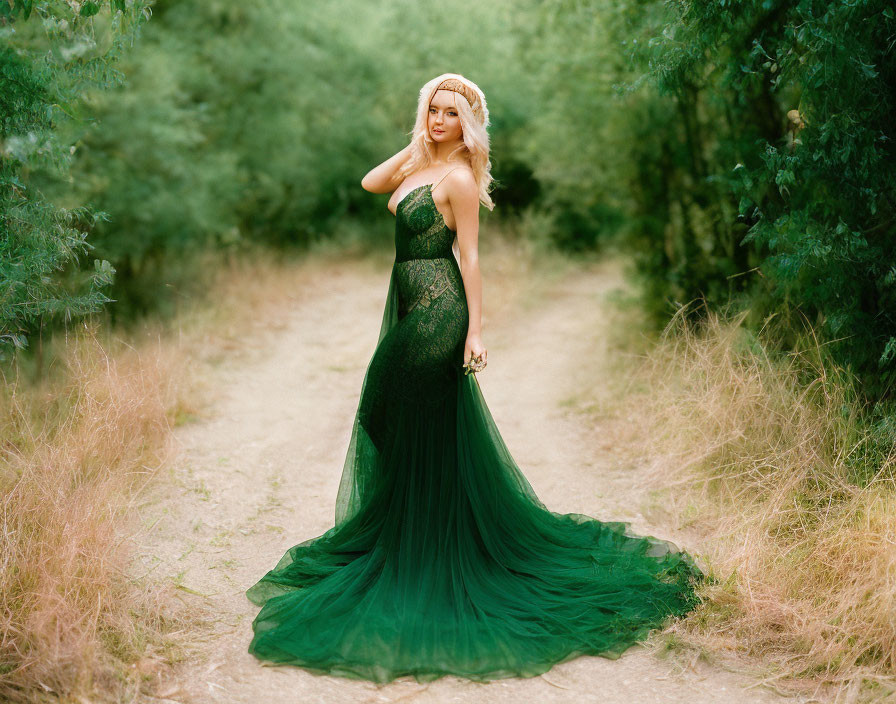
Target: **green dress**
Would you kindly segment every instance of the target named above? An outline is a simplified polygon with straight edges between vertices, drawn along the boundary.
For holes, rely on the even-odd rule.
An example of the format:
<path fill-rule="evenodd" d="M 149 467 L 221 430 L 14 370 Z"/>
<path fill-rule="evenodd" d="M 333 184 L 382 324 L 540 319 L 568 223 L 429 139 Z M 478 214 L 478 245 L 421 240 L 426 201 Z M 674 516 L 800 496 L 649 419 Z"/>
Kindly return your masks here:
<path fill-rule="evenodd" d="M 396 208 L 395 255 L 378 342 L 366 371 L 337 497 L 334 528 L 289 549 L 277 565 L 246 591 L 250 601 L 263 607 L 255 618 L 249 652 L 267 662 L 300 666 L 314 673 L 385 682 L 407 675 L 422 683 L 449 674 L 480 681 L 544 673 L 555 664 L 585 654 L 615 658 L 670 617 L 685 614 L 699 603 L 695 590 L 704 576 L 691 557 L 668 541 L 632 534 L 626 522 L 603 522 L 585 515 L 552 513 L 540 502 L 506 447 L 483 398 L 477 378 L 461 368 L 469 317 L 462 277 L 452 247 L 454 236 L 433 202 L 431 183 L 410 191 Z"/>

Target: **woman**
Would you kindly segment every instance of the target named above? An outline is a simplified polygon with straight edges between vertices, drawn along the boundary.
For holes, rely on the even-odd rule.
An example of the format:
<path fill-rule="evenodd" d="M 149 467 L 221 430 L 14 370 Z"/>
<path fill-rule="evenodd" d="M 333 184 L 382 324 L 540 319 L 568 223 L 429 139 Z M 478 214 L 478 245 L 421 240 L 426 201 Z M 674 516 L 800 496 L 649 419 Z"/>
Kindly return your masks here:
<path fill-rule="evenodd" d="M 479 202 L 491 208 L 486 100 L 478 87 L 463 76 L 446 73 L 423 85 L 411 144 L 366 174 L 361 186 L 374 193 L 392 192 L 388 207 L 396 215 L 395 257 L 377 346 L 365 375 L 337 499 L 335 526 L 322 535 L 295 546 L 246 593 L 261 609 L 253 623 L 255 633 L 248 650 L 262 660 L 302 666 L 311 671 L 384 682 L 409 674 L 422 683 L 450 673 L 476 680 L 539 675 L 555 664 L 585 653 L 615 658 L 671 616 L 685 614 L 697 604 L 696 586 L 704 576 L 692 559 L 669 542 L 630 533 L 625 522 L 602 522 L 581 514 L 554 514 L 541 503 L 509 453 L 483 399 L 475 374 L 486 367 L 487 352 L 481 338 L 481 283 L 477 251 Z"/>

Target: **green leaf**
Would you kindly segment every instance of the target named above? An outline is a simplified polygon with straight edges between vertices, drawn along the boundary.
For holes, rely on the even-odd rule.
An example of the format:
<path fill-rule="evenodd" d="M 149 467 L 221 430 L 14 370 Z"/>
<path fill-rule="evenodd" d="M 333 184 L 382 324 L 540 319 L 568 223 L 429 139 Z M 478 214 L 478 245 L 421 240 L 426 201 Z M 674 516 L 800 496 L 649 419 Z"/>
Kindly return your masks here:
<path fill-rule="evenodd" d="M 33 0 L 14 0 L 13 4 L 12 13 L 14 16 L 18 11 L 23 11 L 23 17 L 26 21 L 30 16 L 33 6 Z"/>
<path fill-rule="evenodd" d="M 888 341 L 878 361 L 878 366 L 882 367 L 896 356 L 896 337 L 891 337 Z"/>
<path fill-rule="evenodd" d="M 94 259 L 95 277 L 98 284 L 103 285 L 110 284 L 113 282 L 116 269 L 111 265 L 109 261 L 105 260 Z"/>
<path fill-rule="evenodd" d="M 99 5 L 95 2 L 88 0 L 81 8 L 80 15 L 84 17 L 88 17 L 96 15 L 99 11 Z"/>
<path fill-rule="evenodd" d="M 859 60 L 858 62 L 860 67 L 866 78 L 876 78 L 878 75 L 878 73 L 873 65 L 867 64 Z"/>

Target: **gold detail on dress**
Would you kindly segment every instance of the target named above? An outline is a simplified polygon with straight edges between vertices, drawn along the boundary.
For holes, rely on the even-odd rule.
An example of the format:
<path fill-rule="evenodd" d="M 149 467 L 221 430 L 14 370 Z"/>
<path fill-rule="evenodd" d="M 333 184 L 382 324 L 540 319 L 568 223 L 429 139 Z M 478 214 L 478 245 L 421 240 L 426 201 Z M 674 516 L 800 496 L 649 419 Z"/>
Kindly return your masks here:
<path fill-rule="evenodd" d="M 425 199 L 428 191 L 435 217 L 431 225 L 424 231 L 417 233 L 416 237 L 428 237 L 435 234 L 443 228 L 453 232 L 445 223 L 444 216 L 436 206 L 431 192 L 432 188 L 431 184 L 426 184 L 416 193 L 410 194 L 405 197 L 406 203 L 402 206 L 406 212 L 412 212 L 416 209 L 416 205 Z"/>
<path fill-rule="evenodd" d="M 418 305 L 427 308 L 449 290 L 457 296 L 462 295 L 456 285 L 456 278 L 444 259 L 415 259 L 403 263 L 408 278 L 419 282 L 426 281 L 425 288 L 416 299 L 408 303 L 407 313 L 411 313 Z"/>

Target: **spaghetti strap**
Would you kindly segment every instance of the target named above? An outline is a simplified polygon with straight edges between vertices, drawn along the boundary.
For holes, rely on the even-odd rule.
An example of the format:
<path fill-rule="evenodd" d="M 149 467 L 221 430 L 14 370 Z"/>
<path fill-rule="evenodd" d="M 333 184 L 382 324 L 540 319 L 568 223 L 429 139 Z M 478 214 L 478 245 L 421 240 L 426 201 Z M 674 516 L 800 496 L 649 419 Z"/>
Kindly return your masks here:
<path fill-rule="evenodd" d="M 653 630 L 700 605 L 699 582 L 719 583 L 717 576 L 701 572 L 691 555 L 664 539 L 632 532 L 630 523 L 551 511 L 537 495 L 505 443 L 474 372 L 486 365 L 464 361 L 470 318 L 457 234 L 447 227 L 422 182 L 407 194 L 396 211 L 393 262 L 380 325 L 366 338 L 378 342 L 367 365 L 353 418 L 341 470 L 333 523 L 319 536 L 301 536 L 245 593 L 259 607 L 246 653 L 270 664 L 299 666 L 315 673 L 382 684 L 408 675 L 424 685 L 449 674 L 478 682 L 546 673 L 553 665 L 586 654 L 615 659 Z M 554 471 L 574 477 L 578 469 L 568 453 Z M 522 401 L 516 410 L 534 413 L 540 410 Z M 320 408 L 308 398 L 301 411 Z M 289 460 L 301 468 L 302 457 Z"/>
<path fill-rule="evenodd" d="M 442 176 L 436 183 L 431 186 L 430 191 L 431 193 L 439 184 L 443 179 L 454 170 L 461 167 L 459 166 L 451 169 Z"/>

